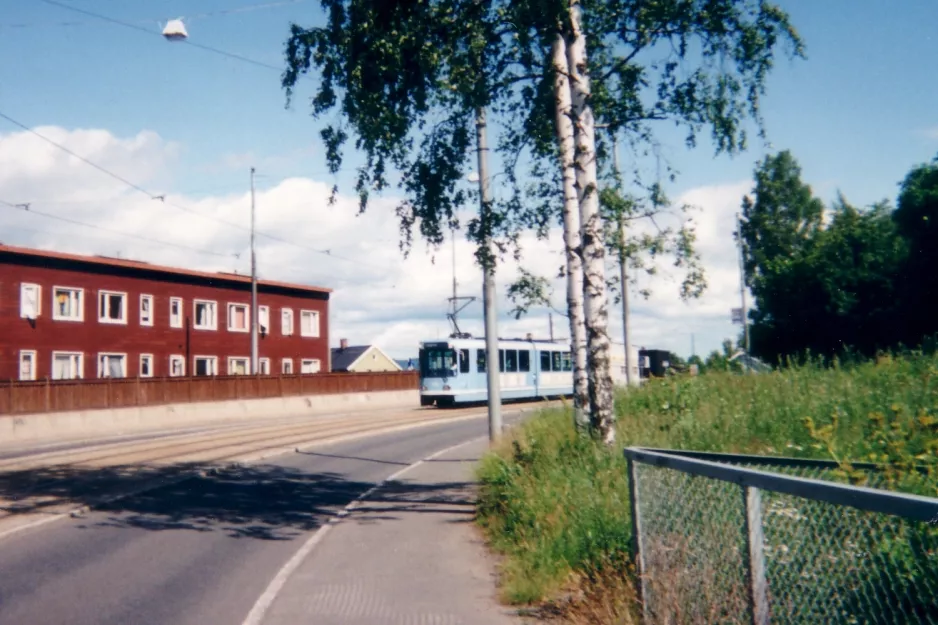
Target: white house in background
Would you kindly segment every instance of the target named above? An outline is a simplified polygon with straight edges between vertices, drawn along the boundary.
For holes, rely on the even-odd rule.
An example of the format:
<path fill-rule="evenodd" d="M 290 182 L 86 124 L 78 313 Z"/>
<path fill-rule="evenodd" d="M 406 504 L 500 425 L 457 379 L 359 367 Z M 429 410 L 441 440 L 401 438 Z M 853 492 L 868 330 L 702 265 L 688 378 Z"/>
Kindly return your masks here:
<path fill-rule="evenodd" d="M 618 342 L 611 342 L 610 348 L 611 350 L 610 367 L 613 383 L 618 386 L 626 386 L 626 376 L 624 343 Z M 639 370 L 639 349 L 633 345 L 630 350 L 631 377 L 633 386 L 638 386 L 641 382 Z"/>
<path fill-rule="evenodd" d="M 349 346 L 347 339 L 340 339 L 340 347 L 331 349 L 331 372 L 349 372 L 353 373 L 368 372 L 386 372 L 401 371 L 402 369 L 398 363 L 375 345 Z"/>

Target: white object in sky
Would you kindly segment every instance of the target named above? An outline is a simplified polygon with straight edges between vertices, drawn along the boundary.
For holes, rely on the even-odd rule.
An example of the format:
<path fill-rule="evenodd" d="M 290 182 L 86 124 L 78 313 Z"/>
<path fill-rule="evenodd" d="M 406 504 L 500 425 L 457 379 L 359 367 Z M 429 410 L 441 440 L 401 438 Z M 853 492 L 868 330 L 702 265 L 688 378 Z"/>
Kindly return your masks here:
<path fill-rule="evenodd" d="M 467 180 L 472 183 L 476 183 L 479 182 L 479 174 L 474 171 L 467 175 Z"/>
<path fill-rule="evenodd" d="M 180 40 L 184 40 L 188 38 L 188 34 L 184 25 L 181 19 L 176 19 L 172 20 L 169 20 L 163 30 L 162 34 L 166 39 L 171 41 Z"/>

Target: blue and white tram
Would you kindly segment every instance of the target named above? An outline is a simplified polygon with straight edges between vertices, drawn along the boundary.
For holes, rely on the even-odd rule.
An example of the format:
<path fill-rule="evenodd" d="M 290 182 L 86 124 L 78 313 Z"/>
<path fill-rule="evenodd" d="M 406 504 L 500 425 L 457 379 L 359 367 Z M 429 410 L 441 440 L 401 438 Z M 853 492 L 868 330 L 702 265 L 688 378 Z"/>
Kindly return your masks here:
<path fill-rule="evenodd" d="M 449 406 L 487 401 L 486 364 L 485 340 L 481 338 L 452 338 L 439 341 L 424 341 L 419 344 L 419 370 L 421 406 Z M 499 352 L 500 394 L 503 400 L 540 398 L 573 395 L 572 361 L 569 347 L 551 341 L 535 340 L 510 340 L 500 339 L 498 343 Z"/>

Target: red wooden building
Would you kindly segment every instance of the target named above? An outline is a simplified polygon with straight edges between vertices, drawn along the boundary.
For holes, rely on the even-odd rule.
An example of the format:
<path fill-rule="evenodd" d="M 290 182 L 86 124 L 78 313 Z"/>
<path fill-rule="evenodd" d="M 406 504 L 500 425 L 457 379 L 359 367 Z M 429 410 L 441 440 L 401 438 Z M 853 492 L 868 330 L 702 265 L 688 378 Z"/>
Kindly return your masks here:
<path fill-rule="evenodd" d="M 240 374 L 250 372 L 250 317 L 251 283 L 249 276 L 194 271 L 114 258 L 77 255 L 0 245 L 0 379 L 56 379 Z M 261 374 L 329 372 L 328 309 L 330 288 L 258 280 L 259 370 Z"/>

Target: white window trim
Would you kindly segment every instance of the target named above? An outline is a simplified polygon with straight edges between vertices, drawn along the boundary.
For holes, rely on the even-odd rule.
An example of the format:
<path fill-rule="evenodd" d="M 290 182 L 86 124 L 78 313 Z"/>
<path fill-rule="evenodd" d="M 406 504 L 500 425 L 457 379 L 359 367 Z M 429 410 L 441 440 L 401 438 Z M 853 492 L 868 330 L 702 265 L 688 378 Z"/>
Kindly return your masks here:
<path fill-rule="evenodd" d="M 139 305 L 140 325 L 150 327 L 154 326 L 154 314 L 155 304 L 154 306 L 155 299 L 152 294 L 141 294 L 140 297 Z M 144 322 L 143 313 L 143 303 L 146 299 L 149 301 L 149 320 Z"/>
<path fill-rule="evenodd" d="M 127 325 L 129 316 L 128 309 L 128 293 L 103 289 L 99 289 L 97 295 L 98 321 L 100 323 L 120 325 Z M 104 316 L 104 311 L 101 305 L 101 295 L 109 295 L 122 297 L 123 301 L 122 311 L 123 315 L 122 319 L 116 320 L 111 319 Z"/>
<path fill-rule="evenodd" d="M 51 365 L 50 378 L 54 380 L 55 366 L 55 361 L 57 356 L 78 356 L 77 363 L 77 375 L 72 378 L 63 378 L 66 379 L 83 379 L 84 367 L 84 356 L 83 352 L 67 351 L 53 351 L 51 355 Z"/>
<path fill-rule="evenodd" d="M 197 376 L 202 377 L 218 376 L 218 356 L 202 355 L 192 355 L 193 362 L 193 366 L 192 368 L 193 376 L 196 376 L 197 367 L 196 366 L 196 361 L 199 360 L 205 359 L 209 360 L 212 364 L 212 373 L 209 374 L 209 376 Z"/>
<path fill-rule="evenodd" d="M 251 324 L 250 305 L 248 304 L 232 302 L 227 302 L 227 321 L 228 331 L 233 332 L 250 333 Z M 243 307 L 245 310 L 245 328 L 237 328 L 232 325 L 233 316 L 231 311 L 236 307 Z"/>
<path fill-rule="evenodd" d="M 36 293 L 36 304 L 35 319 L 42 315 L 42 308 L 41 304 L 42 300 L 42 288 L 40 284 L 22 282 L 20 285 L 20 318 L 35 318 L 23 313 L 24 292 L 28 289 L 35 289 Z"/>
<path fill-rule="evenodd" d="M 183 310 L 184 303 L 182 297 L 170 297 L 169 311 L 170 323 L 170 327 L 175 328 L 182 328 L 184 315 Z M 174 322 L 172 310 L 173 303 L 178 303 L 178 320 Z"/>
<path fill-rule="evenodd" d="M 77 287 L 58 285 L 52 286 L 52 297 L 53 303 L 52 312 L 53 320 L 61 321 L 84 322 L 85 294 L 85 289 Z M 78 317 L 71 317 L 61 316 L 58 312 L 57 302 L 55 301 L 56 293 L 58 289 L 74 291 L 78 292 Z"/>
<path fill-rule="evenodd" d="M 258 374 L 263 375 L 270 375 L 270 358 L 265 357 L 258 359 Z M 267 368 L 266 374 L 264 372 L 264 365 L 266 362 Z"/>
<path fill-rule="evenodd" d="M 106 378 L 111 376 L 102 375 L 102 368 L 101 357 L 106 356 L 119 357 L 123 358 L 123 369 L 121 378 L 127 378 L 128 360 L 128 353 L 106 352 L 97 352 L 97 378 Z"/>
<path fill-rule="evenodd" d="M 192 328 L 200 330 L 206 330 L 217 331 L 218 321 L 218 305 L 217 301 L 202 299 L 193 299 L 193 321 Z M 212 316 L 212 323 L 209 325 L 199 325 L 198 320 L 197 308 L 199 304 L 211 304 L 214 310 L 214 314 Z"/>
<path fill-rule="evenodd" d="M 281 332 L 283 336 L 291 336 L 294 334 L 295 324 L 294 314 L 292 308 L 285 307 L 281 309 Z M 284 315 L 289 316 L 289 325 L 284 324 Z"/>
<path fill-rule="evenodd" d="M 227 360 L 227 375 L 239 375 L 234 372 L 234 366 L 235 362 L 243 360 L 245 363 L 245 375 L 250 375 L 250 358 L 246 356 L 229 356 Z"/>
<path fill-rule="evenodd" d="M 20 381 L 35 381 L 37 378 L 37 371 L 36 373 L 38 356 L 36 350 L 19 350 L 19 367 L 18 372 Z M 29 377 L 23 377 L 23 357 L 29 355 L 32 361 L 31 373 Z"/>
<path fill-rule="evenodd" d="M 184 356 L 177 354 L 171 354 L 169 357 L 169 372 L 168 370 L 169 377 L 185 377 L 186 373 L 186 360 Z M 174 361 L 181 362 L 182 366 L 182 373 L 178 375 L 173 374 L 173 365 Z"/>
<path fill-rule="evenodd" d="M 291 375 L 294 373 L 293 366 L 294 362 L 292 358 L 281 358 L 281 373 L 287 375 Z M 287 373 L 286 368 L 289 363 L 291 371 Z"/>
<path fill-rule="evenodd" d="M 258 305 L 258 334 L 270 334 L 270 310 L 269 306 L 265 305 Z M 266 317 L 267 322 L 266 326 L 266 332 L 262 327 L 262 322 Z"/>
<path fill-rule="evenodd" d="M 302 337 L 319 338 L 321 333 L 320 330 L 320 318 L 319 311 L 311 310 L 300 310 L 300 333 Z M 305 333 L 303 319 L 303 317 L 308 313 L 313 316 L 315 320 L 315 325 L 312 333 L 310 334 Z"/>
<path fill-rule="evenodd" d="M 150 378 L 154 377 L 155 359 L 153 354 L 147 354 L 143 353 L 139 355 L 138 368 L 138 377 L 145 378 Z M 143 363 L 145 359 L 149 359 L 150 369 L 149 374 L 142 374 L 143 367 Z"/>
<path fill-rule="evenodd" d="M 319 373 L 322 371 L 321 366 L 321 362 L 319 359 L 307 358 L 302 358 L 301 361 L 300 372 L 303 373 L 303 365 L 306 363 L 315 363 L 316 371 L 313 371 L 312 374 Z"/>

